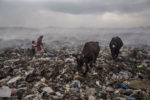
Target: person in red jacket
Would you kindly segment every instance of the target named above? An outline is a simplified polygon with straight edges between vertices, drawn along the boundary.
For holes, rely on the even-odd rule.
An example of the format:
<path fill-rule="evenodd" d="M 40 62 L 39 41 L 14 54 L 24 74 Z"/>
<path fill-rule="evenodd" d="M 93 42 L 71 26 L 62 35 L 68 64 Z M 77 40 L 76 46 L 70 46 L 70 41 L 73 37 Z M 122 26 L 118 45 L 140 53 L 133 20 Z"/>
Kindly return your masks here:
<path fill-rule="evenodd" d="M 43 36 L 40 36 L 37 41 L 37 51 L 41 51 L 42 50 L 41 46 L 43 46 L 42 40 L 43 38 Z"/>

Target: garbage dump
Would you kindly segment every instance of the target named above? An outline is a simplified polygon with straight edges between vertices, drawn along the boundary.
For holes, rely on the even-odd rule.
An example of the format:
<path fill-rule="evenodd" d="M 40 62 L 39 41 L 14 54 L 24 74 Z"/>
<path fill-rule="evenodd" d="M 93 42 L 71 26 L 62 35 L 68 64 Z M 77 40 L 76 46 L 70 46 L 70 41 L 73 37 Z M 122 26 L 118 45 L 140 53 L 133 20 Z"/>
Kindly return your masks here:
<path fill-rule="evenodd" d="M 112 59 L 110 51 L 108 47 L 102 46 L 98 57 L 96 62 L 93 66 L 89 71 L 86 76 L 83 76 L 82 73 L 77 71 L 77 67 L 76 58 L 73 56 L 74 52 L 73 50 L 78 49 L 80 53 L 81 46 L 76 48 L 72 47 L 63 48 L 59 50 L 55 50 L 55 52 L 51 51 L 44 53 L 40 54 L 36 54 L 34 57 L 29 55 L 30 54 L 28 49 L 21 49 L 5 50 L 0 53 L 0 96 L 5 98 L 8 93 L 7 99 L 22 100 L 150 100 L 150 47 L 141 48 L 129 47 L 125 47 L 121 49 L 121 53 L 119 54 L 118 61 L 115 61 Z M 14 88 L 18 91 L 14 95 L 10 96 L 10 88 Z M 7 93 L 2 93 L 6 91 Z"/>

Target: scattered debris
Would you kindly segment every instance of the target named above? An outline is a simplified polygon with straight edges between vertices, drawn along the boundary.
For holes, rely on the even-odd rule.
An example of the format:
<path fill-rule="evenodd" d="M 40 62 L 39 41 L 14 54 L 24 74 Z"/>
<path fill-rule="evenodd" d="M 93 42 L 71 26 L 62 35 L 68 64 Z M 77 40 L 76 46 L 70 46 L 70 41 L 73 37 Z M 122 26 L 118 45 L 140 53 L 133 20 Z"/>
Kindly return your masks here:
<path fill-rule="evenodd" d="M 27 54 L 28 50 L 26 49 L 19 49 L 9 50 L 0 53 L 0 97 L 4 97 L 3 93 L 5 93 L 5 96 L 10 97 L 10 92 L 11 88 L 16 88 L 18 92 L 13 95 L 17 97 L 15 100 L 75 100 L 149 100 L 150 94 L 150 58 L 149 56 L 150 52 L 150 48 L 141 48 L 125 47 L 121 49 L 121 53 L 118 57 L 118 61 L 113 61 L 111 55 L 109 47 L 101 46 L 101 49 L 95 65 L 94 63 L 92 68 L 90 68 L 86 76 L 83 76 L 82 71 L 77 72 L 77 64 L 76 59 L 73 55 L 74 49 L 73 47 L 69 47 L 63 48 L 59 50 L 50 51 L 45 53 L 37 54 L 33 57 Z M 81 49 L 81 46 L 78 47 L 78 51 L 80 47 Z M 86 67 L 83 65 L 83 69 Z"/>

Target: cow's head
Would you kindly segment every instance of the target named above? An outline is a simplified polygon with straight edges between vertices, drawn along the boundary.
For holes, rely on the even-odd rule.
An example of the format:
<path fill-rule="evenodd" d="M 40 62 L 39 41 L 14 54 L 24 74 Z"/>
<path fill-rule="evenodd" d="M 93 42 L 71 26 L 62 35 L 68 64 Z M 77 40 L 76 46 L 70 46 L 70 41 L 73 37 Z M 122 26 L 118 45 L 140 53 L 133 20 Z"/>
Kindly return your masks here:
<path fill-rule="evenodd" d="M 110 44 L 111 54 L 114 60 L 116 59 L 119 53 L 119 48 L 117 43 L 113 41 L 114 42 Z"/>
<path fill-rule="evenodd" d="M 78 54 L 76 55 L 72 55 L 76 58 L 77 64 L 77 68 L 79 71 L 82 67 L 84 63 L 84 56 L 82 54 Z"/>

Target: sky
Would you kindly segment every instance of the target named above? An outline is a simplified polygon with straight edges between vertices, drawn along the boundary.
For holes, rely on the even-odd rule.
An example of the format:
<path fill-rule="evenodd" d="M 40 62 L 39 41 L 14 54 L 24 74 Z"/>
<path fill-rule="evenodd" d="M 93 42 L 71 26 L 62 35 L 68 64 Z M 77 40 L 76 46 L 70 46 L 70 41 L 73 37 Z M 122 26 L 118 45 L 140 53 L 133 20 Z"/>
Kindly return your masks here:
<path fill-rule="evenodd" d="M 150 26 L 149 19 L 150 21 L 150 0 L 0 0 L 0 27 L 12 26 L 13 27 L 17 26 L 30 27 L 82 27 L 103 28 L 126 28 L 144 26 Z"/>

